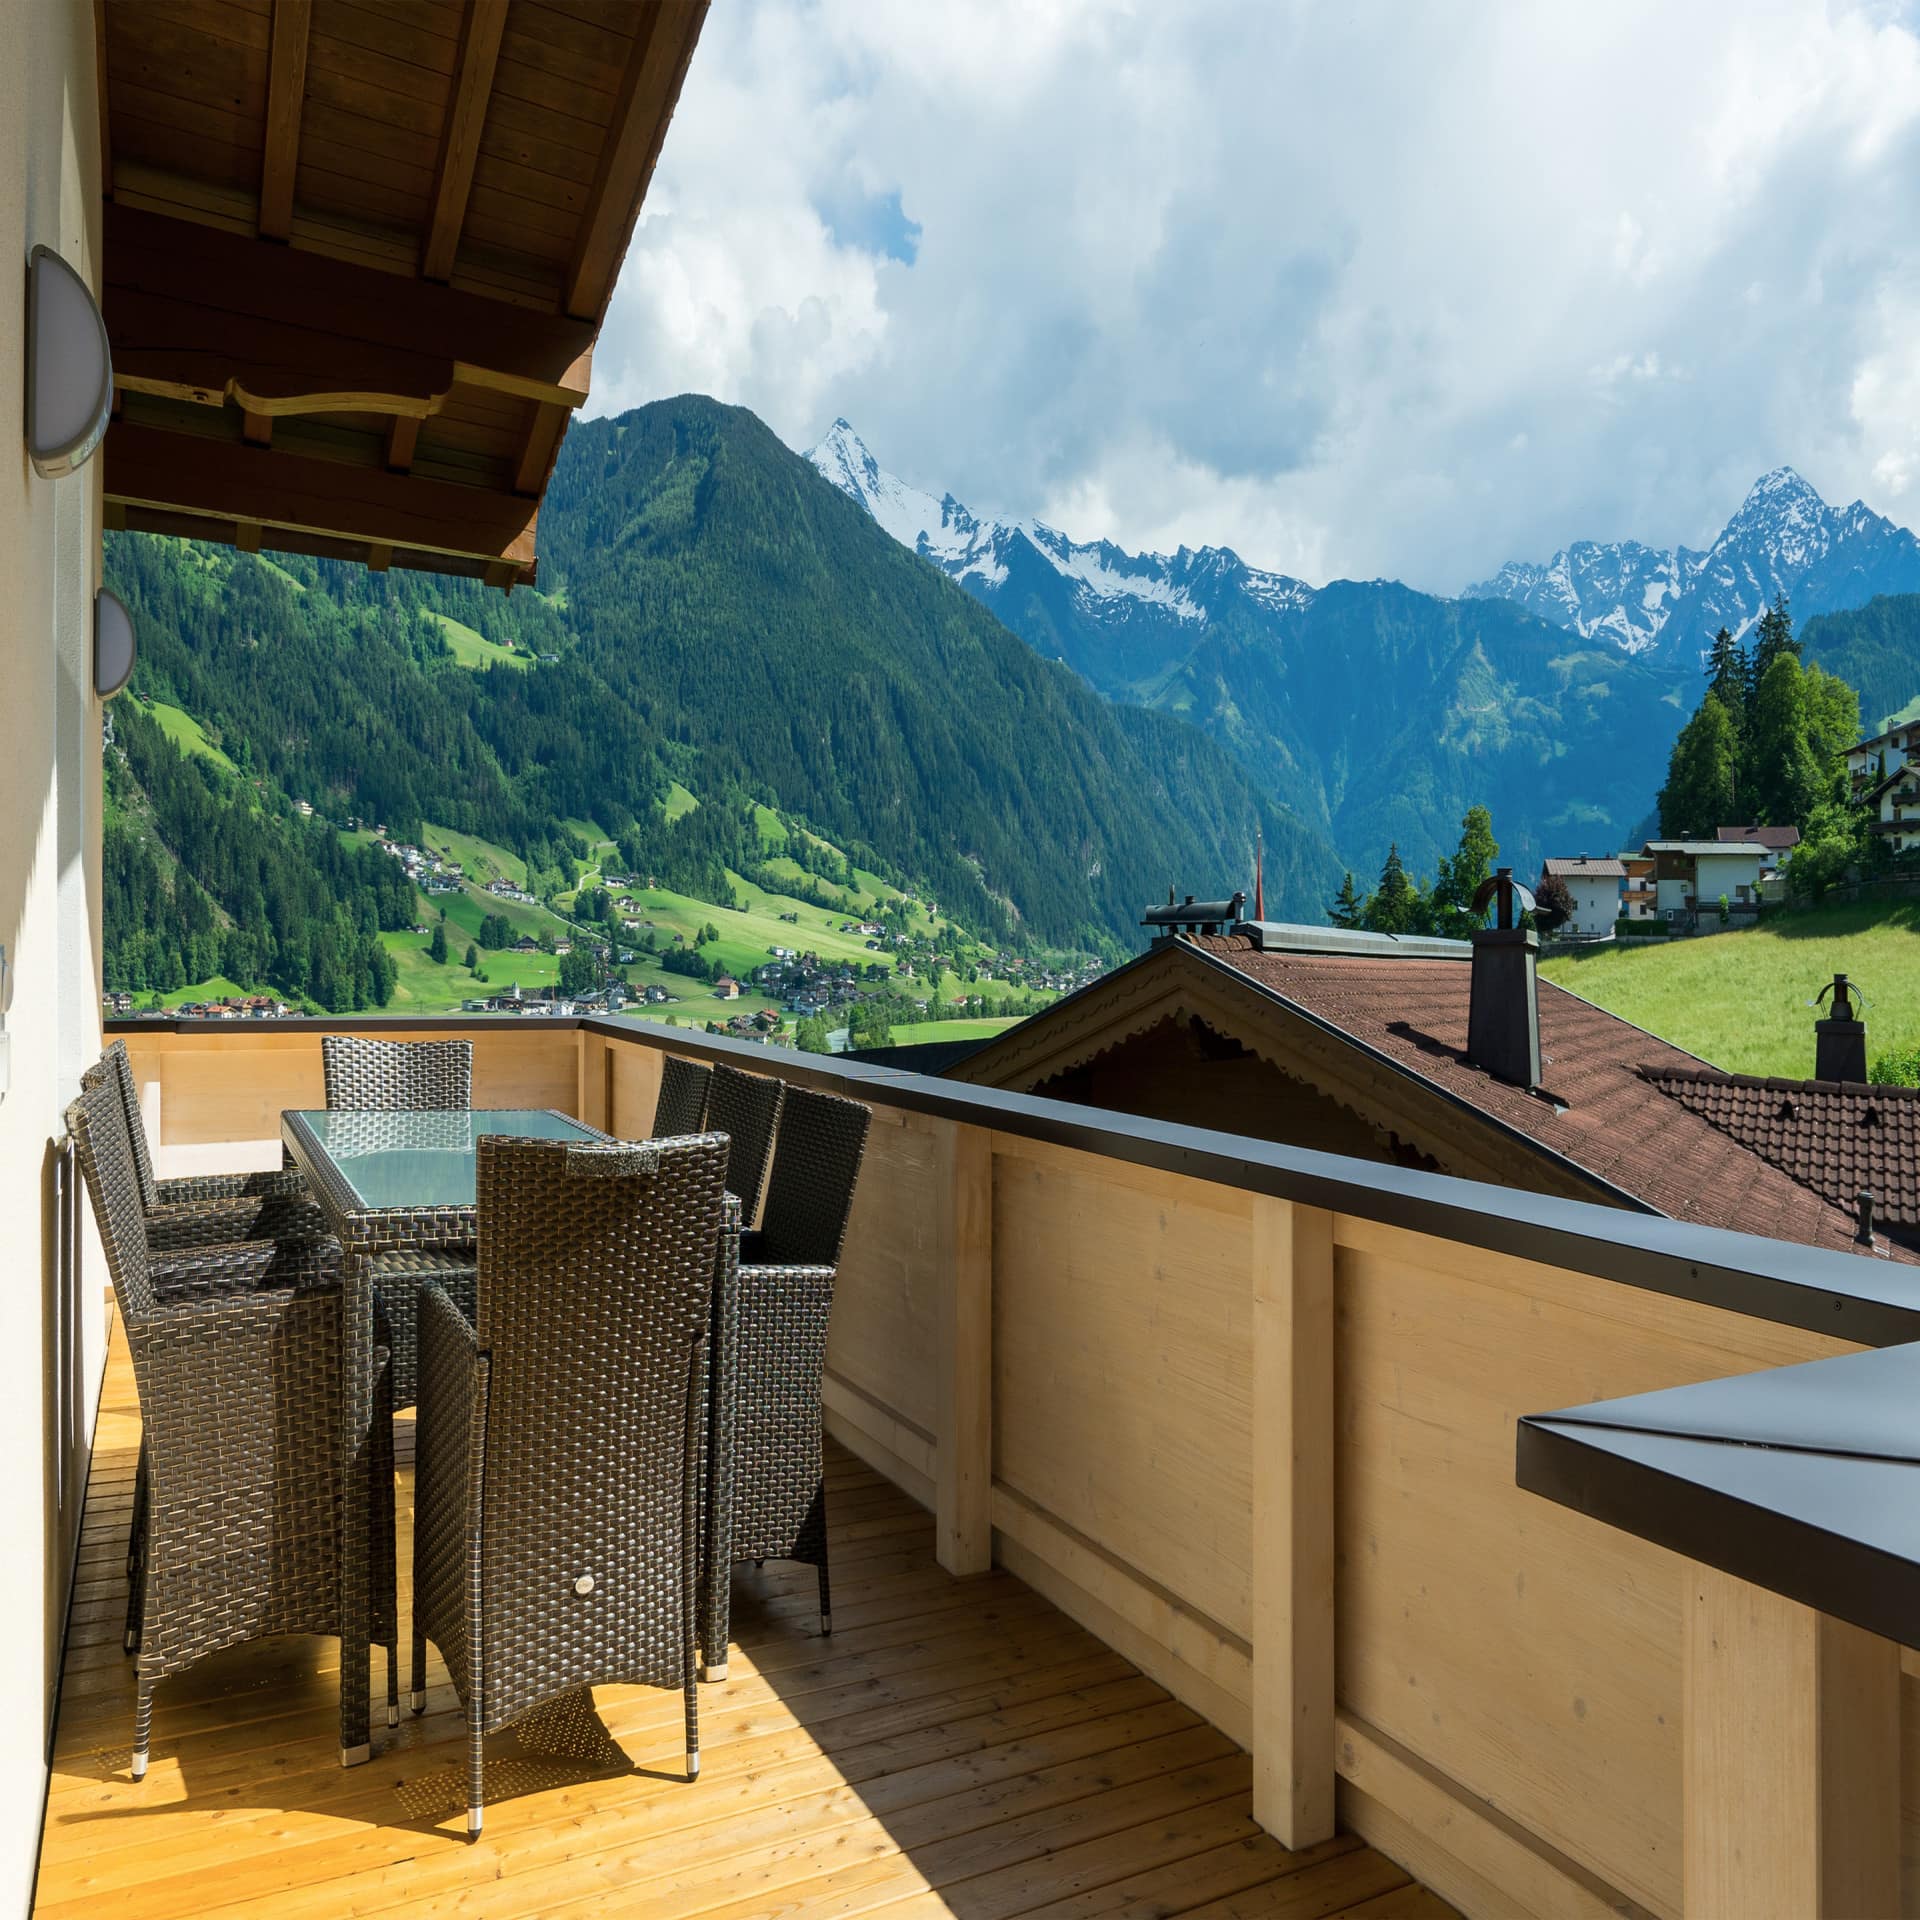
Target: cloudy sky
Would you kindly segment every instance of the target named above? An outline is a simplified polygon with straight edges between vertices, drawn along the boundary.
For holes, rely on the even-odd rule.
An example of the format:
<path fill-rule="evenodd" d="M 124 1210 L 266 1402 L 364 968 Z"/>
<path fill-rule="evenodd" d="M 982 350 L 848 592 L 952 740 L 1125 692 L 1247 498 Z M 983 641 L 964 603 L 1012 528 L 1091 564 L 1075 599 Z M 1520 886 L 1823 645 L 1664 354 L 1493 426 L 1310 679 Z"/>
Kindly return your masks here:
<path fill-rule="evenodd" d="M 1826 495 L 1920 523 L 1920 23 L 1911 7 L 1769 0 L 1299 4 L 1278 0 L 718 0 L 704 32 L 596 361 L 595 405 L 606 411 L 693 389 L 749 406 L 797 448 L 845 414 L 887 467 L 919 486 L 1136 548 L 1215 543 L 1307 579 L 1392 575 L 1443 592 L 1579 537 L 1706 542 L 1763 469 L 1793 464 Z"/>

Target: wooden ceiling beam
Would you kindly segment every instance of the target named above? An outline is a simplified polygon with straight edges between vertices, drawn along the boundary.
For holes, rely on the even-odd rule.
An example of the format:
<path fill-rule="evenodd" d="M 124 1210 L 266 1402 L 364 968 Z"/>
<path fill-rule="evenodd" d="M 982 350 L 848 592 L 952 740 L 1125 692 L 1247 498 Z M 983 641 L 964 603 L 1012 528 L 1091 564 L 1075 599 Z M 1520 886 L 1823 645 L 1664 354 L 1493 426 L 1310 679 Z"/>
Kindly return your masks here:
<path fill-rule="evenodd" d="M 106 207 L 104 308 L 118 381 L 131 390 L 219 405 L 230 399 L 262 417 L 295 413 L 358 411 L 429 418 L 456 384 L 470 384 L 568 410 L 585 402 L 591 373 L 592 323 L 555 316 L 120 205 Z"/>
<path fill-rule="evenodd" d="M 543 492 L 554 465 L 572 410 L 549 405 L 537 407 L 533 423 L 516 464 L 513 485 L 515 493 L 537 496 Z"/>
<path fill-rule="evenodd" d="M 262 159 L 258 229 L 264 239 L 285 242 L 291 226 L 311 26 L 311 0 L 273 0 L 268 101 Z"/>
<path fill-rule="evenodd" d="M 104 447 L 104 498 L 126 509 L 130 520 L 187 519 L 204 524 L 203 538 L 226 539 L 232 526 L 261 529 L 267 546 L 322 540 L 458 560 L 490 578 L 528 584 L 534 579 L 537 503 L 502 490 L 472 487 L 244 445 L 234 440 L 175 432 L 122 420 L 110 424 Z"/>
<path fill-rule="evenodd" d="M 507 0 L 467 0 L 454 86 L 445 117 L 432 219 L 420 271 L 428 280 L 445 281 L 451 276 L 466 212 L 507 15 Z"/>
<path fill-rule="evenodd" d="M 580 224 L 563 294 L 566 313 L 598 321 L 604 314 L 705 17 L 707 0 L 648 0 L 640 20 L 596 176 Z"/>

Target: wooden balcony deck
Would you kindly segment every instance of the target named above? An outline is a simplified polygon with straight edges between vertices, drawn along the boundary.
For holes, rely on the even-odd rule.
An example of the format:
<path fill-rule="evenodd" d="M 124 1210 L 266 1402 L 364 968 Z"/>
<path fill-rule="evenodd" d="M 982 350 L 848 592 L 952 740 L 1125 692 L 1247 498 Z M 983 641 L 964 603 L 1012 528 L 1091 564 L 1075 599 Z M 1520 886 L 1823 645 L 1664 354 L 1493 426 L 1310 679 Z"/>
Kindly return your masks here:
<path fill-rule="evenodd" d="M 437 1661 L 425 1716 L 408 1717 L 366 1767 L 339 1768 L 332 1642 L 264 1642 L 209 1660 L 159 1689 L 149 1777 L 128 1779 L 133 1664 L 122 1654 L 125 1538 L 139 1431 L 131 1368 L 116 1338 L 103 1395 L 66 1662 L 35 1911 L 51 1920 L 220 1916 L 589 1916 L 963 1916 L 1205 1916 L 1207 1920 L 1442 1920 L 1452 1910 L 1352 1836 L 1291 1854 L 1253 1824 L 1246 1755 L 1106 1646 L 1008 1574 L 955 1581 L 934 1562 L 931 1519 L 903 1493 L 837 1448 L 830 1463 L 836 1635 L 817 1639 L 809 1574 L 742 1574 L 731 1680 L 702 1691 L 704 1772 L 696 1786 L 681 1780 L 678 1695 L 643 1689 L 601 1689 L 596 1698 L 608 1746 L 586 1764 L 490 1742 L 487 1833 L 473 1846 L 463 1837 L 462 1719 Z M 401 1567 L 407 1567 L 410 1472 L 402 1466 Z"/>

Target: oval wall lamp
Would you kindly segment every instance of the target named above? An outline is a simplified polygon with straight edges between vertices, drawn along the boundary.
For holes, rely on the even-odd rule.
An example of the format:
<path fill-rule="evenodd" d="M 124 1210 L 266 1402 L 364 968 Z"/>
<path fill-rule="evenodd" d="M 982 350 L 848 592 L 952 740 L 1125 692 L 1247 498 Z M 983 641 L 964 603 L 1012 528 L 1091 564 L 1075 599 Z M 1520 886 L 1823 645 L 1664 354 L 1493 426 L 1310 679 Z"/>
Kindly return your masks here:
<path fill-rule="evenodd" d="M 112 697 L 125 687 L 135 666 L 137 650 L 135 630 L 129 610 L 111 590 L 102 588 L 96 593 L 94 675 L 97 695 L 104 700 Z"/>
<path fill-rule="evenodd" d="M 26 356 L 28 452 L 35 470 L 45 478 L 61 478 L 81 468 L 97 447 L 106 431 L 112 403 L 111 351 L 103 319 L 85 280 L 54 250 L 38 244 L 30 252 Z"/>

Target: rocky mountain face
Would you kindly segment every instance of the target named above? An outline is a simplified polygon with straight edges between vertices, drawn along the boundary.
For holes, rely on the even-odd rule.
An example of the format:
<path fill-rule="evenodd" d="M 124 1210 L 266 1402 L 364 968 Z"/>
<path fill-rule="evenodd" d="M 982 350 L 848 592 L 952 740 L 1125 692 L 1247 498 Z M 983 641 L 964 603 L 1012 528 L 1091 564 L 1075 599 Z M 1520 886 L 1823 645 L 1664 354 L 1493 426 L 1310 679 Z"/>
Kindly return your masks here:
<path fill-rule="evenodd" d="M 1503 597 L 1455 602 L 1388 582 L 1335 582 L 1323 588 L 1251 566 L 1226 547 L 1137 555 L 1106 541 L 1080 542 L 1036 520 L 986 516 L 893 477 L 842 419 L 808 456 L 828 480 L 861 504 L 881 527 L 950 576 L 1042 654 L 1063 660 L 1109 698 L 1183 716 L 1231 749 L 1278 803 L 1325 832 L 1356 870 L 1371 876 L 1394 843 L 1417 872 L 1430 873 L 1473 803 L 1490 805 L 1505 854 L 1525 868 L 1552 849 L 1613 844 L 1644 819 L 1693 689 L 1665 661 L 1642 661 L 1606 636 L 1590 638 Z"/>
<path fill-rule="evenodd" d="M 1788 467 L 1761 476 L 1709 549 L 1654 548 L 1637 541 L 1573 543 L 1545 563 L 1510 562 L 1490 579 L 1468 589 L 1467 598 L 1506 599 L 1583 636 L 1615 645 L 1625 652 L 1692 668 L 1723 624 L 1739 638 L 1779 592 L 1787 595 L 1796 618 L 1859 607 L 1875 596 L 1920 591 L 1920 539 L 1857 501 L 1844 508 L 1830 507 L 1810 484 Z"/>

